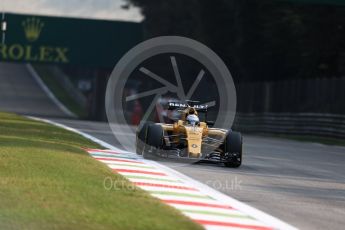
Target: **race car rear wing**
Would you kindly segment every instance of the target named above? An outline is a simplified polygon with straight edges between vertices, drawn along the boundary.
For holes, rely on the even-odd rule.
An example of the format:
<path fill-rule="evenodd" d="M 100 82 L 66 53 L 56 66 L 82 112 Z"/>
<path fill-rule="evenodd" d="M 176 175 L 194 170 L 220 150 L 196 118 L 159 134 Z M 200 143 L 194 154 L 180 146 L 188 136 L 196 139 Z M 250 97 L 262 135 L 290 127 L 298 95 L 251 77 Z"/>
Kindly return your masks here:
<path fill-rule="evenodd" d="M 184 109 L 190 107 L 196 108 L 195 109 L 196 111 L 201 112 L 207 112 L 208 105 L 198 105 L 196 104 L 190 105 L 186 103 L 173 102 L 169 102 L 168 105 L 168 110 Z"/>
<path fill-rule="evenodd" d="M 200 113 L 204 113 L 205 114 L 204 119 L 208 126 L 212 126 L 216 123 L 213 121 L 208 121 L 207 119 L 208 105 L 199 105 L 194 103 L 199 103 L 195 101 L 187 101 L 188 103 L 173 102 L 169 102 L 168 105 L 168 110 L 180 110 L 180 111 L 185 109 L 189 107 L 193 107 L 196 111 Z"/>

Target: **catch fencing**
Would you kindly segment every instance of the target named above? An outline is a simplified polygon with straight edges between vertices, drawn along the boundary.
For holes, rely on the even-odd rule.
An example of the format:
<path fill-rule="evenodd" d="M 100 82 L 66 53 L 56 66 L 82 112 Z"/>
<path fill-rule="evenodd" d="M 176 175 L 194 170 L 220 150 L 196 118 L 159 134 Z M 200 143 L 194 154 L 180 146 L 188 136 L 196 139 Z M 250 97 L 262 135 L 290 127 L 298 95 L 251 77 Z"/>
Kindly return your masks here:
<path fill-rule="evenodd" d="M 245 132 L 268 133 L 302 135 L 329 137 L 338 138 L 345 138 L 345 78 L 326 78 L 322 79 L 300 79 L 277 82 L 260 82 L 242 83 L 237 85 L 237 94 L 238 102 L 237 106 L 238 110 L 233 128 Z"/>
<path fill-rule="evenodd" d="M 345 138 L 345 116 L 343 115 L 326 114 L 308 113 L 261 113 L 263 114 L 255 113 L 248 114 L 238 113 L 236 116 L 233 129 L 236 130 L 247 133 L 268 133 L 281 134 L 302 135 L 337 138 Z"/>

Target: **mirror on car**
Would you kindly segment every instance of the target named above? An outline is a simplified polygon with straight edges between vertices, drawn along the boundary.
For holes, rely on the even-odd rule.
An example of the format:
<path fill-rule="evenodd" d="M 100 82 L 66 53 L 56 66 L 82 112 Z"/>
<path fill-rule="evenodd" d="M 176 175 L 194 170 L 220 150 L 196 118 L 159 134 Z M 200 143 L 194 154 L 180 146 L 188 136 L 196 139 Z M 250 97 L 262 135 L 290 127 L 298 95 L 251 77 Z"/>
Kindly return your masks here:
<path fill-rule="evenodd" d="M 206 124 L 209 126 L 214 126 L 215 122 L 213 121 L 206 121 Z"/>

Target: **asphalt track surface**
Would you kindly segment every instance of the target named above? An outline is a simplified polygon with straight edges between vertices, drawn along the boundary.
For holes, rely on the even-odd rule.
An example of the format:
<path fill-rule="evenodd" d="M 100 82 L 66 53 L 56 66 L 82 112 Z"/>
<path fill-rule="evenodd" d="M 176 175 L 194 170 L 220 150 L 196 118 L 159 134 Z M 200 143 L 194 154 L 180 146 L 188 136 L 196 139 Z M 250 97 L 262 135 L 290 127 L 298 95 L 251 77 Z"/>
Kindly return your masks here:
<path fill-rule="evenodd" d="M 301 229 L 344 229 L 345 223 L 345 147 L 328 146 L 312 143 L 305 143 L 281 139 L 244 135 L 244 154 L 243 165 L 237 169 L 226 168 L 220 165 L 193 164 L 166 162 L 164 164 L 182 173 L 206 184 L 232 197 L 259 209 Z M 24 65 L 0 63 L 0 111 L 7 111 L 44 117 L 77 129 L 94 136 L 113 145 L 121 148 L 120 143 L 116 140 L 107 123 L 74 120 L 61 118 L 65 116 L 44 93 L 28 73 Z M 125 133 L 117 133 L 133 139 L 133 146 L 135 136 Z"/>
<path fill-rule="evenodd" d="M 0 111 L 12 112 L 21 114 L 51 117 L 51 116 L 58 117 L 67 117 L 47 96 L 27 70 L 27 68 L 24 64 L 6 63 L 0 62 Z"/>
<path fill-rule="evenodd" d="M 221 165 L 207 164 L 193 164 L 170 162 L 162 163 L 190 177 L 206 184 L 232 197 L 268 213 L 300 229 L 345 229 L 345 147 L 329 146 L 313 143 L 300 142 L 281 139 L 244 135 L 244 154 L 243 165 L 237 169 L 226 168 Z M 59 119 L 52 119 L 56 122 L 64 124 L 89 134 L 117 147 L 121 147 L 120 143 L 116 140 L 107 123 Z M 134 140 L 135 136 L 124 133 L 117 133 L 117 135 L 125 135 Z"/>

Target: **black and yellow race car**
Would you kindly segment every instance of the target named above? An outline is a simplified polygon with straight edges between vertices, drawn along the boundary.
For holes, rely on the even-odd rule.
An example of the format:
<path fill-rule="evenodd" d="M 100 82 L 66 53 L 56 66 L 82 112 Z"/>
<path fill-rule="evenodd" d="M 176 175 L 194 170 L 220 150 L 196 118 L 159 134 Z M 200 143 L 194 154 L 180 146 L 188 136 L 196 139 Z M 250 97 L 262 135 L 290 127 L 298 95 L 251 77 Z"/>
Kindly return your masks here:
<path fill-rule="evenodd" d="M 207 111 L 208 107 L 205 105 L 196 105 L 195 102 L 188 101 L 188 103 L 168 102 L 168 110 L 174 110 L 180 112 L 180 118 L 172 124 L 145 122 L 141 122 L 137 129 L 136 138 L 136 150 L 137 154 L 141 155 L 145 158 L 150 159 L 159 157 L 166 158 L 177 158 L 190 159 L 198 161 L 207 161 L 224 163 L 228 167 L 239 167 L 242 162 L 242 147 L 243 139 L 241 133 L 228 130 L 208 127 L 213 125 L 213 122 L 207 121 Z M 200 122 L 199 113 L 205 113 L 205 120 Z"/>

